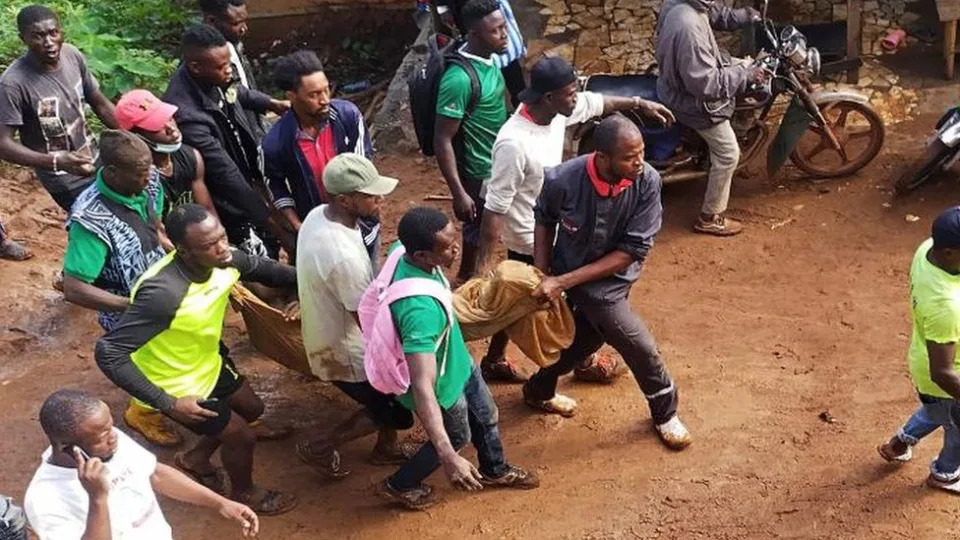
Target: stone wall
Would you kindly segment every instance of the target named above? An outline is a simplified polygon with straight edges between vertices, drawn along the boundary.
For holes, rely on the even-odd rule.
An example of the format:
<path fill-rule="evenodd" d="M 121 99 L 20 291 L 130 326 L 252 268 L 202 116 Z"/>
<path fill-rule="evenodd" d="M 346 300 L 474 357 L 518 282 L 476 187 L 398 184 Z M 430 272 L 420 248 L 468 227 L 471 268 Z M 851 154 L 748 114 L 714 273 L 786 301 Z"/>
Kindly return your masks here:
<path fill-rule="evenodd" d="M 573 62 L 584 74 L 634 72 L 643 71 L 654 62 L 654 36 L 657 14 L 662 0 L 514 0 L 514 4 L 525 4 L 539 13 L 541 23 L 535 32 L 526 32 L 532 53 L 529 58 L 537 58 L 541 52 L 564 57 Z M 891 28 L 905 27 L 918 21 L 919 15 L 910 9 L 921 0 L 863 0 L 862 52 L 866 55 L 883 53 L 880 42 Z M 800 23 L 842 21 L 847 19 L 847 0 L 771 0 L 769 13 L 773 20 Z M 720 45 L 736 53 L 736 37 L 732 34 L 722 37 Z"/>
<path fill-rule="evenodd" d="M 616 73 L 641 71 L 654 62 L 654 34 L 657 11 L 662 0 L 538 0 L 534 3 L 541 5 L 539 12 L 545 19 L 542 38 L 530 40 L 531 58 L 539 57 L 539 51 L 564 57 L 572 62 L 584 73 Z"/>

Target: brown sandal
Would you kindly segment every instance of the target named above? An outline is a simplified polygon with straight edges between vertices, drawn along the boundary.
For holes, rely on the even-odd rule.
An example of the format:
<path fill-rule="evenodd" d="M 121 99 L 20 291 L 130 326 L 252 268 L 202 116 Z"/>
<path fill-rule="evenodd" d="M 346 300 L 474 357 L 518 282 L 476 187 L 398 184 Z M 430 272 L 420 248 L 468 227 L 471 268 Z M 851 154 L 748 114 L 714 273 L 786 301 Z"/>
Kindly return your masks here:
<path fill-rule="evenodd" d="M 213 471 L 206 473 L 202 473 L 188 467 L 185 463 L 183 453 L 177 453 L 174 458 L 174 462 L 177 468 L 189 476 L 198 483 L 219 494 L 225 496 L 227 493 L 227 486 L 228 478 L 225 469 L 215 467 Z"/>

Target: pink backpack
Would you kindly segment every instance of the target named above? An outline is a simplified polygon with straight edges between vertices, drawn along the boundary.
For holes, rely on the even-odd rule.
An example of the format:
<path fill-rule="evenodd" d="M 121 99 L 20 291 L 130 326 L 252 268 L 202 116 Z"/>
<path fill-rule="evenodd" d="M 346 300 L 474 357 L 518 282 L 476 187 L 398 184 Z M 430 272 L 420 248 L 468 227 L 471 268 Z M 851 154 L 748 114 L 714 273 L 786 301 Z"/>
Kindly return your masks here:
<path fill-rule="evenodd" d="M 383 267 L 362 295 L 357 312 L 365 344 L 364 366 L 367 377 L 371 385 L 380 392 L 387 394 L 401 395 L 406 393 L 410 384 L 409 370 L 398 333 L 389 308 L 394 301 L 413 296 L 430 296 L 438 300 L 446 311 L 448 322 L 435 347 L 435 353 L 448 334 L 453 322 L 452 295 L 448 287 L 427 278 L 407 278 L 391 283 L 396 267 L 405 251 L 402 245 L 392 251 Z M 440 375 L 445 371 L 446 359 L 444 355 L 439 368 Z"/>

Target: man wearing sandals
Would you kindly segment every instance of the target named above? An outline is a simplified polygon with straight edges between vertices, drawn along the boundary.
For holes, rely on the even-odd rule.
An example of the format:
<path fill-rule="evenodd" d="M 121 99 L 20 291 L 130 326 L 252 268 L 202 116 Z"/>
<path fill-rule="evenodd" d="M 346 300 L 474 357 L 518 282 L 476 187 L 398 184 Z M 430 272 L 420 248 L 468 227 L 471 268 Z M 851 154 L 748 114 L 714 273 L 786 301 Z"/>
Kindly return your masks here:
<path fill-rule="evenodd" d="M 221 460 L 230 482 L 231 498 L 249 505 L 261 515 L 277 515 L 293 509 L 298 502 L 295 496 L 257 486 L 252 478 L 255 431 L 249 424 L 262 416 L 264 404 L 233 364 L 220 342 L 231 287 L 239 280 L 258 282 L 271 287 L 296 288 L 296 270 L 265 258 L 254 257 L 230 248 L 225 230 L 217 218 L 200 205 L 186 204 L 174 208 L 166 218 L 165 229 L 176 250 L 168 254 L 146 271 L 134 288 L 132 303 L 115 327 L 97 342 L 95 353 L 97 364 L 108 378 L 142 403 L 159 410 L 201 437 L 192 449 L 175 457 L 178 466 L 215 491 L 224 492 L 224 475 L 209 462 L 216 449 L 221 449 Z"/>
<path fill-rule="evenodd" d="M 941 213 L 933 222 L 931 238 L 922 243 L 915 253 L 910 271 L 911 314 L 913 323 L 912 338 L 907 354 L 910 373 L 922 406 L 892 440 L 879 447 L 880 454 L 889 461 L 907 462 L 912 456 L 911 447 L 937 427 L 944 428 L 943 446 L 939 455 L 931 464 L 927 484 L 932 487 L 960 494 L 960 373 L 960 351 L 957 346 L 960 341 L 960 207 L 953 207 Z"/>
<path fill-rule="evenodd" d="M 506 460 L 499 434 L 498 411 L 491 394 L 466 348 L 459 325 L 454 319 L 449 327 L 446 311 L 434 297 L 420 295 L 401 299 L 390 305 L 391 316 L 398 332 L 409 369 L 410 387 L 407 393 L 397 398 L 403 406 L 415 412 L 423 425 L 429 439 L 398 471 L 378 486 L 378 495 L 409 509 L 422 510 L 436 503 L 432 488 L 424 482 L 440 465 L 453 485 L 472 492 L 486 486 L 531 489 L 539 487 L 539 479 L 535 473 L 510 465 Z M 398 236 L 406 251 L 394 274 L 394 281 L 413 277 L 434 280 L 450 288 L 440 269 L 452 266 L 460 252 L 455 227 L 442 212 L 432 208 L 418 207 L 407 212 L 398 223 Z M 457 453 L 469 440 L 477 449 L 479 469 Z"/>
<path fill-rule="evenodd" d="M 605 96 L 594 92 L 579 92 L 576 72 L 570 63 L 560 57 L 542 57 L 531 69 L 531 85 L 519 94 L 521 104 L 499 132 L 492 150 L 492 176 L 483 189 L 484 210 L 481 220 L 478 274 L 482 275 L 493 263 L 493 254 L 502 232 L 508 259 L 534 265 L 534 203 L 542 188 L 544 171 L 561 163 L 567 127 L 605 114 L 635 109 L 644 116 L 661 124 L 670 125 L 675 119 L 665 106 L 636 97 Z M 525 376 L 504 357 L 508 340 L 506 334 L 502 332 L 492 337 L 486 358 L 481 361 L 482 372 L 486 381 L 524 382 Z M 606 361 L 592 356 L 574 370 L 574 377 L 591 382 L 610 382 L 626 370 L 620 360 Z"/>
<path fill-rule="evenodd" d="M 627 298 L 662 224 L 661 181 L 658 173 L 644 161 L 644 142 L 638 127 L 624 116 L 614 115 L 602 121 L 595 131 L 596 152 L 567 162 L 547 172 L 543 188 L 536 203 L 535 263 L 546 275 L 533 295 L 548 301 L 561 301 L 565 291 L 574 311 L 576 326 L 574 341 L 555 364 L 541 369 L 524 385 L 523 392 L 527 404 L 543 411 L 570 417 L 576 413 L 576 401 L 556 393 L 557 378 L 570 372 L 605 343 L 610 344 L 625 360 L 648 402 L 658 435 L 669 448 L 680 450 L 691 442 L 690 434 L 677 416 L 677 392 L 660 356 L 655 340 L 641 318 L 631 308 Z"/>
<path fill-rule="evenodd" d="M 129 538 L 161 540 L 172 539 L 172 532 L 158 503 L 155 492 L 186 503 L 215 510 L 224 518 L 239 523 L 244 537 L 255 537 L 259 530 L 258 516 L 248 506 L 229 500 L 192 480 L 175 469 L 158 462 L 156 457 L 114 427 L 110 410 L 104 402 L 84 392 L 75 390 L 59 390 L 46 399 L 39 413 L 39 421 L 50 442 L 26 492 L 24 505 L 31 527 L 42 540 L 56 540 L 72 538 Z"/>
<path fill-rule="evenodd" d="M 383 200 L 397 185 L 397 179 L 380 176 L 373 163 L 359 154 L 347 153 L 336 156 L 325 165 L 322 177 L 323 186 L 330 202 L 316 207 L 306 216 L 300 229 L 296 254 L 303 343 L 312 372 L 320 379 L 331 383 L 363 407 L 319 439 L 298 445 L 297 454 L 305 462 L 320 469 L 328 477 L 342 477 L 350 472 L 341 468 L 337 447 L 376 432 L 378 437 L 370 459 L 374 464 L 401 464 L 408 458 L 397 441 L 397 430 L 413 427 L 413 414 L 390 396 L 378 391 L 368 383 L 364 367 L 364 344 L 357 313 L 360 299 L 373 278 L 372 265 L 360 225 L 360 219 L 378 219 Z"/>

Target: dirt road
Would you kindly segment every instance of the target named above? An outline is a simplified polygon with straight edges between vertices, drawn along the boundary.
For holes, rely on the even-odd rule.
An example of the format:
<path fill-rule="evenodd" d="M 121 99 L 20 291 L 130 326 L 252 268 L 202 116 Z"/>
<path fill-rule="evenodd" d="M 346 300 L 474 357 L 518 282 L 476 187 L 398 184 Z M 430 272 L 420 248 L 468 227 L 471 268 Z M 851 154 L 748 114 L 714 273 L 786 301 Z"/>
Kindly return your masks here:
<path fill-rule="evenodd" d="M 325 482 L 293 456 L 293 440 L 258 445 L 256 476 L 266 485 L 295 491 L 302 499 L 298 509 L 284 517 L 263 519 L 262 538 L 720 538 L 960 538 L 958 499 L 923 488 L 928 462 L 939 448 L 939 433 L 920 444 L 913 462 L 897 469 L 882 462 L 874 450 L 916 407 L 904 360 L 908 336 L 907 269 L 912 254 L 938 210 L 957 202 L 957 187 L 948 180 L 887 207 L 889 170 L 917 151 L 920 138 L 934 118 L 891 129 L 884 155 L 854 179 L 816 184 L 783 175 L 772 183 L 759 176 L 737 180 L 732 205 L 750 228 L 742 236 L 724 241 L 688 233 L 704 187 L 698 183 L 665 188 L 666 224 L 631 300 L 653 329 L 680 390 L 681 414 L 696 438 L 693 447 L 682 453 L 667 452 L 655 438 L 641 393 L 629 375 L 607 388 L 562 382 L 562 391 L 580 400 L 581 414 L 568 420 L 534 414 L 524 407 L 517 387 L 494 386 L 508 458 L 540 472 L 544 486 L 530 493 L 486 491 L 474 496 L 453 492 L 440 473 L 431 478 L 446 502 L 426 513 L 409 513 L 385 507 L 371 493 L 371 486 L 391 471 L 364 463 L 372 441 L 361 441 L 345 448 L 342 455 L 354 474 L 339 483 Z M 126 399 L 93 365 L 92 345 L 98 331 L 93 314 L 66 305 L 47 285 L 60 260 L 65 234 L 34 216 L 53 205 L 38 188 L 21 189 L 23 178 L 0 181 L 0 210 L 12 229 L 39 255 L 32 263 L 0 263 L 0 456 L 0 490 L 20 499 L 46 444 L 35 419 L 46 394 L 63 386 L 83 387 L 105 397 L 119 420 Z M 244 343 L 241 323 L 235 313 L 228 321 L 228 338 L 255 387 L 265 392 L 270 417 L 294 422 L 298 439 L 345 416 L 354 406 L 325 385 L 313 383 L 255 355 Z M 388 225 L 427 194 L 445 192 L 435 169 L 405 157 L 383 159 L 382 170 L 404 179 L 385 216 Z M 239 531 L 216 516 L 165 500 L 162 505 L 179 539 L 239 537 Z M 907 213 L 921 217 L 915 224 L 904 220 Z"/>

